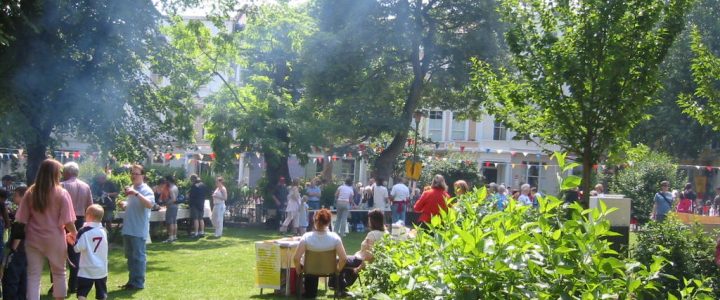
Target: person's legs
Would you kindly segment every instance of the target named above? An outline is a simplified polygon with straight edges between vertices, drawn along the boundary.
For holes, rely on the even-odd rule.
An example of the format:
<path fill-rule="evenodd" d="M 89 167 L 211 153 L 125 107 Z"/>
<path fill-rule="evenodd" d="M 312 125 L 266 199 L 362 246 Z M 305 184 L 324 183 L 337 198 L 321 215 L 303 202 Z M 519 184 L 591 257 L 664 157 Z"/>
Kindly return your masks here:
<path fill-rule="evenodd" d="M 33 247 L 26 245 L 26 255 L 28 264 L 27 267 L 27 294 L 26 292 L 27 299 L 40 299 L 40 283 L 41 275 L 43 264 L 44 257 L 39 250 Z"/>
<path fill-rule="evenodd" d="M 290 225 L 292 221 L 292 217 L 291 212 L 286 212 L 286 216 L 285 219 L 281 225 L 279 231 L 282 233 L 286 233 L 288 228 Z"/>
<path fill-rule="evenodd" d="M 25 295 L 25 289 L 21 289 L 21 281 L 24 285 L 24 280 L 21 280 L 21 276 L 27 276 L 21 271 L 26 270 L 26 261 L 24 253 L 16 252 L 8 255 L 7 264 L 2 281 L 2 295 L 3 299 L 16 299 L 21 298 L 20 295 Z"/>
<path fill-rule="evenodd" d="M 93 280 L 91 279 L 79 277 L 78 279 L 77 294 L 78 299 L 87 299 L 87 297 L 91 289 L 93 284 Z"/>
<path fill-rule="evenodd" d="M 145 239 L 143 238 L 126 235 L 124 236 L 125 248 L 125 253 L 127 260 L 129 275 L 128 284 L 136 288 L 144 288 L 146 265 L 146 248 Z"/>
<path fill-rule="evenodd" d="M 391 219 L 392 224 L 396 223 L 400 218 L 400 215 L 397 210 L 398 210 L 399 203 L 393 202 L 391 206 L 391 214 L 392 218 Z"/>
<path fill-rule="evenodd" d="M 100 300 L 101 299 L 107 299 L 108 294 L 107 291 L 107 277 L 105 277 L 106 278 L 92 280 L 94 281 L 94 282 L 96 294 L 96 299 Z"/>
<path fill-rule="evenodd" d="M 358 277 L 357 273 L 353 269 L 359 267 L 362 263 L 362 259 L 358 258 L 354 256 L 347 257 L 345 266 L 341 273 L 340 284 L 341 288 L 340 291 L 344 293 L 347 289 L 349 287 L 355 282 Z"/>
<path fill-rule="evenodd" d="M 313 298 L 317 297 L 318 285 L 318 277 L 316 276 L 310 275 L 306 275 L 304 279 L 304 288 L 305 290 L 304 297 Z"/>
<path fill-rule="evenodd" d="M 65 267 L 67 258 L 66 245 L 62 244 L 63 245 L 48 245 L 48 247 L 41 252 L 47 257 L 52 277 L 54 283 L 58 283 L 53 285 L 53 296 L 57 299 L 64 299 L 67 295 L 67 288 L 64 283 L 66 279 L 66 271 Z"/>
<path fill-rule="evenodd" d="M 337 210 L 336 233 L 342 236 L 346 235 L 347 225 L 347 221 L 349 210 L 348 203 L 344 202 L 338 202 L 336 205 Z"/>
<path fill-rule="evenodd" d="M 215 237 L 221 237 L 223 232 L 224 218 L 225 210 L 226 208 L 224 202 L 223 204 L 219 204 L 215 205 L 215 209 L 212 213 L 216 214 L 214 228 L 215 226 Z"/>
<path fill-rule="evenodd" d="M 69 270 L 68 287 L 68 291 L 73 294 L 77 289 L 77 279 L 78 269 L 80 254 L 75 252 L 72 245 L 67 245 L 67 254 L 70 264 L 68 264 Z M 79 230 L 84 224 L 85 216 L 76 216 L 75 227 Z"/>

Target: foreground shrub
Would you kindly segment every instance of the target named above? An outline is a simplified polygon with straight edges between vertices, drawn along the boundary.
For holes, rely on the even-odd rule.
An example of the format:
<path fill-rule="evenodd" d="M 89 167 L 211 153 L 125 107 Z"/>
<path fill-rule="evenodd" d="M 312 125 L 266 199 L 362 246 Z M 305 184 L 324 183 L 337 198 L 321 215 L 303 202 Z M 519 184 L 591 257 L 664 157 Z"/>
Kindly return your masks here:
<path fill-rule="evenodd" d="M 649 223 L 644 230 L 637 234 L 637 242 L 631 254 L 634 258 L 645 265 L 651 265 L 653 256 L 661 256 L 672 263 L 662 268 L 661 272 L 677 278 L 696 279 L 708 278 L 706 286 L 713 290 L 715 300 L 720 298 L 720 269 L 714 264 L 714 255 L 716 243 L 715 238 L 718 234 L 710 234 L 704 231 L 701 225 L 688 226 L 682 223 L 675 218 L 671 217 L 662 223 L 654 222 Z M 670 292 L 680 296 L 677 290 L 685 288 L 688 283 L 684 280 L 673 280 L 669 278 L 661 278 L 664 293 Z"/>
<path fill-rule="evenodd" d="M 540 200 L 539 210 L 511 202 L 505 211 L 496 211 L 492 202 L 485 201 L 485 189 L 461 196 L 457 205 L 462 206 L 462 215 L 455 210 L 432 219 L 432 227 L 426 232 L 420 232 L 416 238 L 403 241 L 385 239 L 377 244 L 374 252 L 376 259 L 362 274 L 364 284 L 355 288 L 354 293 L 360 297 L 382 299 L 633 299 L 647 299 L 661 291 L 659 285 L 660 269 L 667 263 L 663 257 L 654 257 L 651 264 L 645 265 L 628 258 L 621 258 L 604 238 L 614 235 L 605 217 L 613 209 L 585 210 L 577 203 L 564 208 L 562 201 L 550 196 Z"/>

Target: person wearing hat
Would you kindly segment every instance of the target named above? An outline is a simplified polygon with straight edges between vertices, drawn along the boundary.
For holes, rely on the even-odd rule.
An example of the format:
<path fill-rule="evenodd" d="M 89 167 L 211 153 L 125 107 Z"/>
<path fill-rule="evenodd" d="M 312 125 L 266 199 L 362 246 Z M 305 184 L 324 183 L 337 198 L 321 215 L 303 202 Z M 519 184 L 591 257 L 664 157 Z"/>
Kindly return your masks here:
<path fill-rule="evenodd" d="M 673 197 L 669 190 L 669 181 L 661 181 L 660 186 L 661 190 L 655 194 L 654 199 L 654 204 L 652 212 L 651 218 L 658 222 L 663 222 L 667 214 L 673 206 Z"/>

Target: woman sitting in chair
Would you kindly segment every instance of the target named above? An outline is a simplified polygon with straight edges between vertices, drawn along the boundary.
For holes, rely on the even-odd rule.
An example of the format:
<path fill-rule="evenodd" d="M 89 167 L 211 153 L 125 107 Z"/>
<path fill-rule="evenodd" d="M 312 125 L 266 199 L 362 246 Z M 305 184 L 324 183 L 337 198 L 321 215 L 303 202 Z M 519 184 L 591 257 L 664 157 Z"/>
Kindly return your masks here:
<path fill-rule="evenodd" d="M 294 261 L 298 274 L 303 274 L 303 265 L 300 260 L 306 253 L 306 251 L 319 252 L 331 251 L 334 250 L 338 258 L 336 268 L 336 272 L 341 272 L 347 260 L 347 256 L 340 237 L 335 232 L 331 232 L 327 229 L 331 221 L 331 212 L 326 209 L 322 209 L 314 214 L 314 219 L 315 231 L 308 232 L 302 236 L 294 257 Z M 313 298 L 317 296 L 318 282 L 318 276 L 306 275 L 304 280 L 305 292 L 303 296 Z"/>
<path fill-rule="evenodd" d="M 374 209 L 368 213 L 368 225 L 371 230 L 361 244 L 360 249 L 354 256 L 349 256 L 340 277 L 339 283 L 341 287 L 341 295 L 344 295 L 347 288 L 353 284 L 358 277 L 359 271 L 363 269 L 367 264 L 372 262 L 374 258 L 372 251 L 373 246 L 375 242 L 381 239 L 388 233 L 385 229 L 384 222 L 384 215 L 382 211 L 378 209 Z M 334 283 L 334 279 L 329 281 Z"/>

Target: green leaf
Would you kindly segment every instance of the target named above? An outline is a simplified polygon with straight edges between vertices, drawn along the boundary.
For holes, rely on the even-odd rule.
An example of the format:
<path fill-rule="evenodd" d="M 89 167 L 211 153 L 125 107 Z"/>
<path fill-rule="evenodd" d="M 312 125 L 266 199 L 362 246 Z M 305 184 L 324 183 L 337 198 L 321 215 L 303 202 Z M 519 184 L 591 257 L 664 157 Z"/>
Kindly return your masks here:
<path fill-rule="evenodd" d="M 561 190 L 567 190 L 575 188 L 580 186 L 582 179 L 581 177 L 574 175 L 570 175 L 563 179 L 561 186 Z"/>
<path fill-rule="evenodd" d="M 552 237 L 554 240 L 558 240 L 561 237 L 562 231 L 561 229 L 558 229 L 553 232 Z"/>

